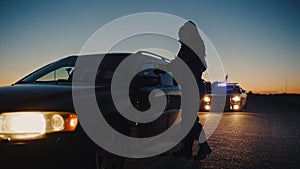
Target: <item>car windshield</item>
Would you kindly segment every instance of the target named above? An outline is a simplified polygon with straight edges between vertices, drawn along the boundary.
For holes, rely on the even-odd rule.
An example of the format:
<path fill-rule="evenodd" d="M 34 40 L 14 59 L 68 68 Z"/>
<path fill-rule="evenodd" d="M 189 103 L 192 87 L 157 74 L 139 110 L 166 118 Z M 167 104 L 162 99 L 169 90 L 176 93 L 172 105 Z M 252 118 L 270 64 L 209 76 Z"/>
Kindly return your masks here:
<path fill-rule="evenodd" d="M 18 82 L 16 83 L 45 83 L 49 84 L 53 83 L 57 84 L 58 83 L 71 84 L 73 78 L 72 77 L 76 62 L 77 56 L 73 56 L 55 62 L 48 65 L 38 70 L 27 76 Z M 122 60 L 128 56 L 128 54 L 122 54 L 117 55 L 111 55 L 105 56 L 97 70 L 92 70 L 88 65 L 78 70 L 79 74 L 79 78 L 75 82 L 84 83 L 103 83 L 110 82 L 112 78 L 113 73 L 118 66 L 122 61 Z M 96 79 L 92 81 L 90 80 L 92 75 L 95 75 L 96 72 Z M 85 57 L 97 57 L 96 56 L 89 56 L 82 56 Z"/>
<path fill-rule="evenodd" d="M 88 61 L 83 63 L 83 65 L 75 68 L 75 64 L 78 56 L 73 56 L 54 62 L 36 71 L 19 81 L 17 84 L 26 83 L 39 84 L 43 83 L 48 84 L 71 84 L 72 82 L 79 83 L 96 84 L 101 84 L 105 83 L 106 84 L 110 83 L 114 74 L 116 69 L 119 65 L 126 57 L 131 55 L 126 53 L 118 54 L 114 54 L 98 55 L 93 55 L 79 56 L 83 59 Z M 146 68 L 151 67 L 155 67 L 155 64 L 162 64 L 160 59 L 153 59 L 153 57 L 149 57 L 151 62 L 145 64 L 141 59 L 137 60 L 141 62 L 135 63 Z M 100 57 L 103 57 L 100 64 L 97 69 L 92 69 L 91 62 Z M 173 83 L 173 79 L 162 78 L 165 80 L 170 80 L 168 81 L 163 82 L 167 84 Z M 122 73 L 126 72 L 118 72 L 117 76 L 122 76 Z M 76 76 L 73 77 L 73 73 L 76 68 Z M 149 75 L 154 76 L 154 73 L 151 71 Z M 149 62 L 149 58 L 145 60 Z M 135 55 L 139 57 L 141 55 Z M 142 73 L 147 73 L 146 71 Z"/>
<path fill-rule="evenodd" d="M 216 94 L 225 94 L 225 91 L 228 95 L 229 94 L 241 93 L 240 87 L 236 85 L 213 85 L 207 84 L 206 87 L 206 93 L 211 94 L 212 92 Z"/>
<path fill-rule="evenodd" d="M 236 86 L 227 86 L 226 88 L 226 92 L 229 94 L 238 93 L 240 92 L 238 87 Z"/>

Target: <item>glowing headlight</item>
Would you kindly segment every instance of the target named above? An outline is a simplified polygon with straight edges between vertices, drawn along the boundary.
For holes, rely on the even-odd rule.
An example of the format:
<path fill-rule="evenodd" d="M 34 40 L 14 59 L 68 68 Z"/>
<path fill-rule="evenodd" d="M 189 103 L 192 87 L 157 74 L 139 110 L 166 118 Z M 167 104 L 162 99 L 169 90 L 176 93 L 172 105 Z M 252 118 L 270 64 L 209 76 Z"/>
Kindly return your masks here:
<path fill-rule="evenodd" d="M 65 124 L 63 123 L 65 123 L 63 117 L 60 115 L 56 114 L 52 116 L 51 121 L 51 125 L 54 130 L 59 131 L 63 129 Z"/>
<path fill-rule="evenodd" d="M 210 105 L 206 105 L 204 106 L 205 110 L 210 110 Z"/>
<path fill-rule="evenodd" d="M 240 101 L 242 99 L 238 96 L 234 96 L 233 98 L 232 96 L 232 100 L 238 102 L 236 101 Z"/>
<path fill-rule="evenodd" d="M 204 103 L 205 102 L 210 102 L 210 97 L 206 96 L 203 98 Z"/>
<path fill-rule="evenodd" d="M 34 113 L 24 113 L 26 114 L 18 113 L 5 113 L 0 115 L 0 133 L 12 134 L 31 133 L 44 133 L 46 129 L 46 123 L 45 119 L 42 114 Z"/>
<path fill-rule="evenodd" d="M 234 105 L 233 108 L 234 110 L 238 110 L 240 108 L 239 105 Z"/>
<path fill-rule="evenodd" d="M 5 139 L 12 140 L 10 139 L 19 140 L 24 140 L 28 139 L 39 138 L 43 136 L 44 134 L 49 133 L 56 132 L 73 131 L 76 129 L 78 121 L 76 114 L 65 112 L 8 112 L 0 114 L 0 140 Z"/>

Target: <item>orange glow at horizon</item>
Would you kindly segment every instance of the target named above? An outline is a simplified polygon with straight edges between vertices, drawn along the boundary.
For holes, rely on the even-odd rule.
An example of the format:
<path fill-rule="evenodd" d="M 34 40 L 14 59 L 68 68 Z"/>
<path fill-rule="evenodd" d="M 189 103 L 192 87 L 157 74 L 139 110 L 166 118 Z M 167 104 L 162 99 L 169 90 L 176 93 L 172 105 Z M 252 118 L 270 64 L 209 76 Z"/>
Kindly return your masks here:
<path fill-rule="evenodd" d="M 300 80 L 298 80 L 298 79 L 293 81 L 290 79 L 287 85 L 288 86 L 286 86 L 285 81 L 281 80 L 275 81 L 266 81 L 268 80 L 263 81 L 263 79 L 259 78 L 256 79 L 250 78 L 250 80 L 246 78 L 236 77 L 238 78 L 230 78 L 232 79 L 228 81 L 231 82 L 238 82 L 242 88 L 246 90 L 246 92 L 252 91 L 253 93 L 272 94 L 288 93 L 293 94 L 300 94 Z M 22 71 L 19 73 L 15 72 L 14 74 L 9 74 L 11 75 L 5 74 L 1 74 L 0 87 L 7 86 L 9 86 L 16 82 L 30 73 L 23 73 L 29 71 Z M 207 80 L 207 77 L 203 79 Z M 287 87 L 287 93 L 286 91 L 286 87 Z M 295 81 L 295 83 L 291 83 L 294 82 Z"/>

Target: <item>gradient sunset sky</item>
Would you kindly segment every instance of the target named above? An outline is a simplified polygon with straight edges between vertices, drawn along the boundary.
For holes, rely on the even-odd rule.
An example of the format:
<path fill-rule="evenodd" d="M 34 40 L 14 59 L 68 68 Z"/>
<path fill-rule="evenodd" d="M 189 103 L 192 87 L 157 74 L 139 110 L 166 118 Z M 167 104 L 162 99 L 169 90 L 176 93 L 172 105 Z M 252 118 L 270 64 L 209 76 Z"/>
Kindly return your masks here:
<path fill-rule="evenodd" d="M 97 1 L 73 1 L 69 0 L 61 1 L 57 0 L 51 1 L 0 1 L 0 38 L 0 86 L 10 85 L 29 73 L 46 64 L 69 55 L 79 53 L 86 40 L 96 31 L 107 23 L 123 16 L 139 12 L 160 12 L 172 14 L 188 20 L 193 20 L 212 42 L 217 50 L 224 66 L 225 72 L 229 74 L 229 81 L 239 83 L 246 91 L 273 93 L 280 93 L 285 92 L 287 84 L 288 93 L 300 93 L 300 1 L 284 0 L 280 1 L 274 0 L 270 1 L 250 0 L 246 1 L 234 0 L 221 0 L 161 1 L 157 0 L 147 1 L 111 1 L 107 2 Z"/>

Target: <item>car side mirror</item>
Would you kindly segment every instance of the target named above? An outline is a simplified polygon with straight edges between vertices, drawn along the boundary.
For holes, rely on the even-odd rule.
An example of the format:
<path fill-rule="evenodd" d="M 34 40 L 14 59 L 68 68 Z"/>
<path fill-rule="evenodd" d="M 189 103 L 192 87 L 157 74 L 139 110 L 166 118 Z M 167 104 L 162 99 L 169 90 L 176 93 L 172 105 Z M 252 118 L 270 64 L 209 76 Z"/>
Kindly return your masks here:
<path fill-rule="evenodd" d="M 242 93 L 246 93 L 246 91 L 244 90 L 242 90 Z"/>
<path fill-rule="evenodd" d="M 73 68 L 66 68 L 65 70 L 67 71 L 68 75 L 69 77 L 72 69 Z"/>

